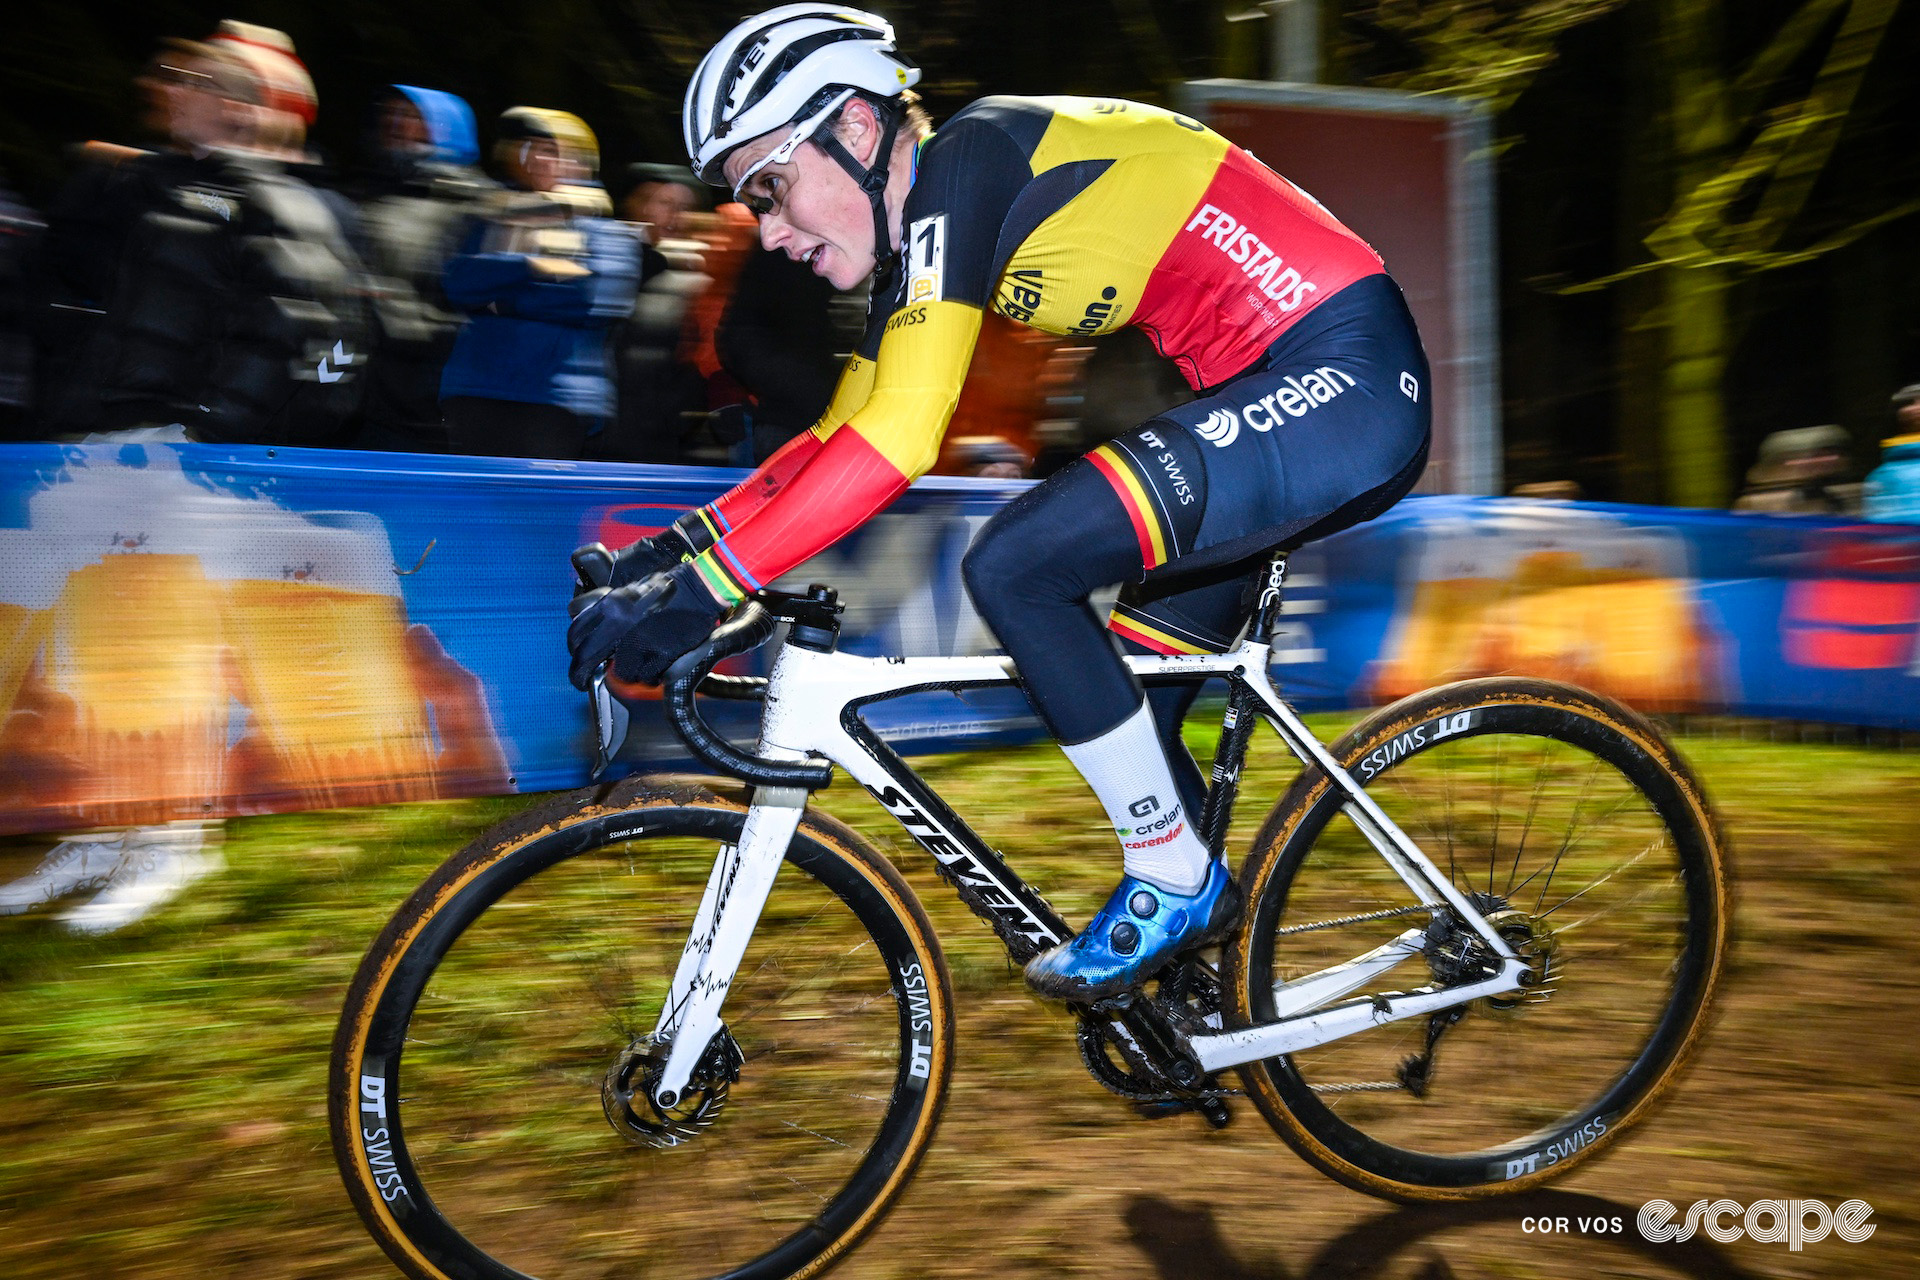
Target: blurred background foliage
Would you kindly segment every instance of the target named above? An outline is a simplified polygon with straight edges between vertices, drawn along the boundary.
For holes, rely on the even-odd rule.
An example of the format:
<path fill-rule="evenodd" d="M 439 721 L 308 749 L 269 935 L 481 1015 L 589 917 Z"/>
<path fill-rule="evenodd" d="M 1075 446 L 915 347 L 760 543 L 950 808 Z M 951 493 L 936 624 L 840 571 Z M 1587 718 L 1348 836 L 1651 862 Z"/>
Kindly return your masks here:
<path fill-rule="evenodd" d="M 1324 82 L 1479 96 L 1497 111 L 1504 418 L 1508 483 L 1574 479 L 1591 498 L 1714 504 L 1730 499 L 1768 432 L 1832 420 L 1853 437 L 1856 474 L 1874 464 L 1893 389 L 1920 378 L 1920 122 L 1920 5 L 1904 0 L 1318 0 Z M 68 170 L 67 145 L 84 138 L 139 139 L 133 76 L 162 35 L 200 35 L 230 16 L 290 31 L 321 89 L 317 144 L 346 173 L 359 162 L 376 91 L 396 79 L 456 91 L 471 99 L 483 122 L 515 102 L 561 107 L 582 114 L 600 133 L 610 176 L 631 160 L 679 160 L 678 100 L 691 66 L 746 6 L 669 5 L 659 0 L 551 0 L 536 6 L 488 0 L 422 0 L 404 7 L 362 0 L 55 4 L 26 0 L 0 49 L 0 175 L 41 204 Z M 1110 0 L 1051 6 L 1002 0 L 874 0 L 927 71 L 925 93 L 936 120 L 982 93 L 1092 93 L 1171 102 L 1186 78 L 1270 75 L 1280 7 L 1316 0 Z"/>

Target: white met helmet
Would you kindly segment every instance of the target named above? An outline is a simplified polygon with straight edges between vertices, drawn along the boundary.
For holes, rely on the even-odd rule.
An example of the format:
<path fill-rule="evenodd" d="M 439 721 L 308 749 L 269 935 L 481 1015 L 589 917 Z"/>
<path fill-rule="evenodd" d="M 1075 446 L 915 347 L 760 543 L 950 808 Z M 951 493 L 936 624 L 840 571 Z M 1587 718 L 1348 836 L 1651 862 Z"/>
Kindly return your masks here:
<path fill-rule="evenodd" d="M 855 9 L 815 3 L 795 3 L 775 8 L 741 22 L 706 54 L 689 85 L 683 110 L 684 137 L 693 169 L 705 182 L 725 186 L 720 170 L 727 154 L 739 145 L 792 125 L 784 141 L 761 164 L 786 162 L 856 91 L 878 99 L 892 98 L 920 81 L 920 69 L 894 49 L 892 25 L 877 15 Z M 884 179 L 884 155 L 878 165 Z"/>

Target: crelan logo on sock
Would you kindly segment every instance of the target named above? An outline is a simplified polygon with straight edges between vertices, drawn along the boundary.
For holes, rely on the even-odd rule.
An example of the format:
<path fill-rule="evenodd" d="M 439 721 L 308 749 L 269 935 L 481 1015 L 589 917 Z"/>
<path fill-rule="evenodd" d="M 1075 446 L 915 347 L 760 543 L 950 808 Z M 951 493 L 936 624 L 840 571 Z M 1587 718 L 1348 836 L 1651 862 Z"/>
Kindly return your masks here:
<path fill-rule="evenodd" d="M 1131 835 L 1144 835 L 1167 830 L 1179 824 L 1182 810 L 1180 805 L 1176 804 L 1157 818 L 1129 828 L 1116 828 L 1117 834 L 1123 837 Z M 1140 805 L 1151 802 L 1152 806 L 1144 812 L 1151 812 L 1158 807 L 1157 799 L 1150 798 L 1129 808 L 1138 813 Z"/>

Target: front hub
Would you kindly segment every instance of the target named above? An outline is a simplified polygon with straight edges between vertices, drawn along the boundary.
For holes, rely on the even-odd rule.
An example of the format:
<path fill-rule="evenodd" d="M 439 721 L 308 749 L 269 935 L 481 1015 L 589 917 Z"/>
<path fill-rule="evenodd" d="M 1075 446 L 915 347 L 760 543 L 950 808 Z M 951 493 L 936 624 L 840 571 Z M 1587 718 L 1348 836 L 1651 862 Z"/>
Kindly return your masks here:
<path fill-rule="evenodd" d="M 738 1081 L 744 1059 L 737 1044 L 724 1025 L 716 1034 L 690 1076 L 685 1091 L 667 1108 L 655 1101 L 660 1077 L 666 1063 L 671 1043 L 651 1036 L 637 1037 L 616 1056 L 603 1077 L 601 1092 L 604 1111 L 614 1130 L 633 1143 L 667 1149 L 687 1143 L 709 1128 L 724 1108 L 730 1084 Z"/>

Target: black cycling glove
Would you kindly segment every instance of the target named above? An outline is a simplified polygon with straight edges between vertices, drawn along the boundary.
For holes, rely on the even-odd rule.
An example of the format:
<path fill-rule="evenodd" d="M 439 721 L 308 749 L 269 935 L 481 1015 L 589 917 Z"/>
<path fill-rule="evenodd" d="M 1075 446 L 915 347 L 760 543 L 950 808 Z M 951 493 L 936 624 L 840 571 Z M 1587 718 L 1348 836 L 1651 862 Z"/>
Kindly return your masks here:
<path fill-rule="evenodd" d="M 596 588 L 574 596 L 567 642 L 571 658 L 569 677 L 576 688 L 587 689 L 600 665 L 612 657 L 613 673 L 623 681 L 657 685 L 671 663 L 706 639 L 725 610 L 707 592 L 690 562 L 624 586 Z"/>
<path fill-rule="evenodd" d="M 572 561 L 583 584 L 581 591 L 602 587 L 623 587 L 660 573 L 666 572 L 695 555 L 698 550 L 675 523 L 616 552 L 610 551 L 602 543 L 596 542 L 581 546 L 572 553 Z"/>

